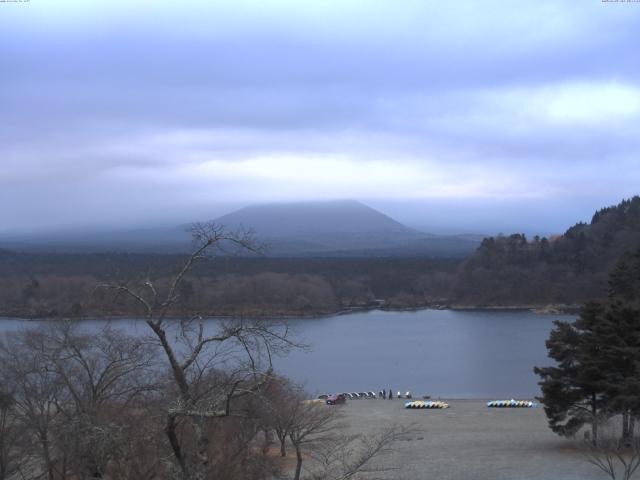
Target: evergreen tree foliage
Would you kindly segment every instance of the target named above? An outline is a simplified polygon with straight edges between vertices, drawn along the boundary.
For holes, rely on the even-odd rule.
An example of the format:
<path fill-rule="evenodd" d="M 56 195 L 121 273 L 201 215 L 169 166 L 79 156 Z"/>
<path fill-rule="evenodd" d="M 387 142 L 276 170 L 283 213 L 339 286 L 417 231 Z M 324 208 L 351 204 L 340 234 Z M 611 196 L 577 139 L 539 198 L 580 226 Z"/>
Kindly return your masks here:
<path fill-rule="evenodd" d="M 617 205 L 601 209 L 594 214 L 591 223 L 578 222 L 561 235 L 549 237 L 534 237 L 530 242 L 523 234 L 501 235 L 485 239 L 472 256 L 465 261 L 460 271 L 453 297 L 460 303 L 476 305 L 515 305 L 582 304 L 592 301 L 606 302 L 607 298 L 607 275 L 626 251 L 635 251 L 640 245 L 640 196 L 636 196 Z M 634 292 L 640 290 L 640 261 L 631 262 L 629 257 L 621 268 L 630 268 L 629 272 L 622 271 L 617 274 L 621 280 L 616 282 L 622 295 L 631 288 Z"/>
<path fill-rule="evenodd" d="M 637 306 L 640 301 L 640 249 L 632 253 L 628 252 L 625 253 L 615 267 L 611 271 L 609 279 L 609 298 Z"/>
<path fill-rule="evenodd" d="M 555 321 L 555 327 L 546 343 L 550 356 L 556 363 L 555 367 L 535 367 L 533 371 L 541 377 L 542 400 L 551 430 L 563 436 L 572 436 L 587 423 L 592 426 L 592 439 L 597 439 L 597 423 L 605 404 L 605 396 L 604 373 L 601 369 L 598 345 L 584 340 L 590 337 L 602 312 L 602 307 L 597 304 L 588 304 L 583 309 L 579 320 L 572 323 L 560 321 Z"/>
<path fill-rule="evenodd" d="M 556 362 L 556 366 L 533 369 L 541 378 L 542 401 L 552 430 L 561 435 L 573 435 L 585 424 L 591 424 L 593 442 L 597 439 L 597 424 L 600 420 L 618 415 L 622 417 L 622 437 L 628 439 L 633 433 L 633 420 L 640 415 L 640 250 L 632 254 L 625 254 L 612 271 L 610 278 L 610 288 L 608 300 L 603 303 L 591 303 L 584 306 L 578 319 L 571 323 L 558 321 L 546 344 L 551 358 Z"/>

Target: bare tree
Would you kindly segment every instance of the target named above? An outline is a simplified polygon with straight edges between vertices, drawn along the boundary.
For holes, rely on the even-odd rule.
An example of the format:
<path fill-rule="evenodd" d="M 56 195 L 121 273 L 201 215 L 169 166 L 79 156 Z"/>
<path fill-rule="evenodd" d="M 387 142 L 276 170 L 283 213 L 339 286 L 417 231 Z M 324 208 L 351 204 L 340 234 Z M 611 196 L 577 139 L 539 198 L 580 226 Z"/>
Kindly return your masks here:
<path fill-rule="evenodd" d="M 33 457 L 40 458 L 44 475 L 49 480 L 54 480 L 59 474 L 54 433 L 60 417 L 60 410 L 58 406 L 66 401 L 64 387 L 57 374 L 51 370 L 45 355 L 46 348 L 46 335 L 41 331 L 28 330 L 9 335 L 0 344 L 0 370 L 4 383 L 11 386 L 14 405 L 15 418 L 19 421 L 23 432 L 27 447 L 22 453 L 23 458 Z"/>
<path fill-rule="evenodd" d="M 302 387 L 293 383 L 285 377 L 273 376 L 266 386 L 261 404 L 267 423 L 277 436 L 280 443 L 280 453 L 282 457 L 286 456 L 286 440 L 290 441 L 296 453 L 296 466 L 293 476 L 295 480 L 303 478 L 302 464 L 307 458 L 308 464 L 306 477 L 314 480 L 327 479 L 349 479 L 358 473 L 377 472 L 389 470 L 394 468 L 374 460 L 392 452 L 393 443 L 413 432 L 411 429 L 395 426 L 389 426 L 372 435 L 351 435 L 344 433 L 348 427 L 343 420 L 341 406 L 330 406 L 316 400 L 307 400 L 309 397 Z"/>
<path fill-rule="evenodd" d="M 217 460 L 210 470 L 210 478 L 219 478 L 226 479 L 241 478 L 246 480 L 279 478 L 281 463 L 267 450 L 260 448 L 259 437 L 264 430 L 268 420 L 264 415 L 264 410 L 260 408 L 262 399 L 253 395 L 249 395 L 234 401 L 235 405 L 234 410 L 240 414 L 228 417 L 223 421 L 214 422 L 210 426 L 212 445 L 211 453 Z"/>
<path fill-rule="evenodd" d="M 46 349 L 43 354 L 48 368 L 57 375 L 67 394 L 68 401 L 57 405 L 62 418 L 57 437 L 57 445 L 67 459 L 65 463 L 70 470 L 94 478 L 101 478 L 120 449 L 118 443 L 118 433 L 122 427 L 120 415 L 128 410 L 134 401 L 156 388 L 152 366 L 153 348 L 141 339 L 132 337 L 106 326 L 98 332 L 89 333 L 81 332 L 76 323 L 58 322 L 46 329 Z"/>
<path fill-rule="evenodd" d="M 45 355 L 45 359 L 50 367 L 60 378 L 69 392 L 73 401 L 73 407 L 82 414 L 94 415 L 103 405 L 114 404 L 126 407 L 141 395 L 157 388 L 154 367 L 154 348 L 143 339 L 130 336 L 113 328 L 108 324 L 96 332 L 82 332 L 77 323 L 65 322 L 57 322 L 44 331 L 48 335 Z"/>
<path fill-rule="evenodd" d="M 108 477 L 123 480 L 152 480 L 169 477 L 169 471 L 167 467 L 170 463 L 171 453 L 167 447 L 164 435 L 160 405 L 157 398 L 151 397 L 144 405 L 138 404 L 119 411 L 117 420 L 105 425 L 106 428 L 96 428 L 93 434 L 97 436 L 106 436 L 110 438 L 98 438 L 98 445 L 110 446 L 108 460 Z"/>
<path fill-rule="evenodd" d="M 124 420 L 133 408 L 135 400 L 149 400 L 149 393 L 155 389 L 154 375 L 151 368 L 152 350 L 145 342 L 107 327 L 92 334 L 81 332 L 77 326 L 66 322 L 58 322 L 9 335 L 0 345 L 1 373 L 5 383 L 12 387 L 13 417 L 19 423 L 26 446 L 38 445 L 39 449 L 25 448 L 20 452 L 23 459 L 29 458 L 31 465 L 37 457 L 48 480 L 71 476 L 101 478 L 116 459 L 120 460 L 122 446 L 127 444 L 118 433 L 125 427 Z"/>
<path fill-rule="evenodd" d="M 640 437 L 630 435 L 622 436 L 612 427 L 610 420 L 599 421 L 598 430 L 599 434 L 596 440 L 586 437 L 582 450 L 582 452 L 588 462 L 598 468 L 613 480 L 629 480 L 634 477 L 640 466 Z"/>
<path fill-rule="evenodd" d="M 144 310 L 149 336 L 133 338 L 108 326 L 91 334 L 66 321 L 16 333 L 0 341 L 0 374 L 4 385 L 10 385 L 11 397 L 0 397 L 0 430 L 7 439 L 15 421 L 26 442 L 19 451 L 0 441 L 0 464 L 15 465 L 13 453 L 37 468 L 27 477 L 54 480 L 89 478 L 151 479 L 177 477 L 187 480 L 211 478 L 239 478 L 261 480 L 278 476 L 279 465 L 267 450 L 256 448 L 260 432 L 275 430 L 284 454 L 287 437 L 296 452 L 295 480 L 301 479 L 303 458 L 312 458 L 313 478 L 348 478 L 367 469 L 374 458 L 386 452 L 394 434 L 377 437 L 346 436 L 338 434 L 338 409 L 304 401 L 303 390 L 273 373 L 272 357 L 302 346 L 292 340 L 287 324 L 264 321 L 232 320 L 207 323 L 197 314 L 178 321 L 170 317 L 183 314 L 180 305 L 183 279 L 196 263 L 208 257 L 209 249 L 253 248 L 250 236 L 229 234 L 214 225 L 196 225 L 193 232 L 196 247 L 168 285 L 155 285 L 149 278 L 138 284 L 108 284 L 103 287 L 133 301 Z M 328 439 L 344 448 L 329 450 L 322 447 Z M 164 361 L 155 362 L 159 350 Z"/>
<path fill-rule="evenodd" d="M 393 453 L 395 443 L 413 433 L 412 429 L 393 425 L 386 427 L 372 436 L 358 435 L 341 435 L 331 441 L 318 443 L 310 453 L 311 457 L 316 464 L 314 471 L 310 477 L 313 480 L 347 480 L 360 473 L 378 473 L 397 469 L 398 468 L 382 461 L 384 457 Z"/>
<path fill-rule="evenodd" d="M 296 453 L 296 467 L 294 476 L 294 480 L 299 480 L 301 475 L 304 452 L 309 453 L 318 444 L 329 442 L 336 433 L 339 411 L 326 405 L 315 403 L 310 403 L 299 401 L 291 407 L 289 433 L 289 437 Z"/>
<path fill-rule="evenodd" d="M 273 375 L 265 385 L 261 394 L 263 401 L 261 404 L 263 412 L 262 415 L 267 421 L 267 429 L 274 433 L 279 442 L 280 457 L 286 457 L 286 443 L 298 417 L 295 414 L 299 406 L 300 402 L 306 398 L 302 388 L 293 384 L 290 380 L 284 377 Z"/>
<path fill-rule="evenodd" d="M 21 449 L 19 445 L 22 434 L 14 409 L 15 403 L 11 394 L 6 392 L 0 391 L 0 480 L 6 480 L 10 478 L 19 471 L 23 459 Z"/>
<path fill-rule="evenodd" d="M 257 249 L 250 231 L 229 232 L 217 224 L 194 224 L 191 232 L 194 240 L 194 250 L 164 291 L 147 278 L 141 285 L 119 284 L 101 285 L 134 300 L 143 310 L 146 323 L 160 346 L 168 363 L 175 392 L 175 400 L 167 410 L 165 431 L 177 466 L 183 479 L 204 479 L 215 461 L 210 452 L 211 439 L 210 426 L 212 421 L 237 414 L 232 408 L 233 400 L 259 391 L 270 370 L 272 355 L 284 352 L 297 345 L 291 341 L 287 325 L 268 322 L 244 321 L 221 322 L 214 332 L 205 331 L 205 325 L 200 315 L 191 315 L 188 320 L 176 322 L 168 320 L 171 314 L 185 315 L 177 307 L 181 300 L 180 291 L 186 276 L 196 263 L 209 257 L 215 251 L 227 254 L 231 251 L 245 250 L 252 251 Z M 225 369 L 227 374 L 213 382 L 208 374 L 217 369 Z M 191 445 L 187 439 L 187 429 L 196 441 Z"/>
<path fill-rule="evenodd" d="M 394 469 L 394 467 L 375 460 L 392 453 L 394 443 L 412 433 L 412 429 L 394 425 L 386 427 L 374 434 L 370 435 L 344 433 L 347 427 L 343 421 L 340 407 L 333 407 L 310 401 L 299 401 L 296 406 L 289 406 L 290 416 L 289 437 L 296 453 L 296 468 L 294 474 L 294 480 L 302 479 L 302 465 L 304 457 L 311 459 L 306 478 L 313 480 L 347 480 L 361 473 L 377 473 Z"/>

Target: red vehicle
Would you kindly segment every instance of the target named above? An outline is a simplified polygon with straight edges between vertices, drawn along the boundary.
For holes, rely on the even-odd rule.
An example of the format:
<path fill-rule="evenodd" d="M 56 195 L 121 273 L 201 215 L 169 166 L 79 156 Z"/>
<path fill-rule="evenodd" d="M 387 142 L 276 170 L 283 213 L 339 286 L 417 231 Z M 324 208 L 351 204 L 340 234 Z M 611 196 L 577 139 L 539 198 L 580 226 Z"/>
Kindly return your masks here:
<path fill-rule="evenodd" d="M 343 404 L 347 401 L 346 400 L 345 396 L 342 394 L 338 394 L 336 395 L 332 395 L 327 398 L 326 403 L 328 405 L 332 405 Z"/>

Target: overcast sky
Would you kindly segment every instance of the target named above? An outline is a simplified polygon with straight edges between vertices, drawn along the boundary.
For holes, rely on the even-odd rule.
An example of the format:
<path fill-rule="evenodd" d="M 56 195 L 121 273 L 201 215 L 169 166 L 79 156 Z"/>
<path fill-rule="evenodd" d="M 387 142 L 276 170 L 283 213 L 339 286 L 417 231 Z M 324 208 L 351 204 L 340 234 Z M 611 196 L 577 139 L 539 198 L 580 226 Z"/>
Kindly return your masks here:
<path fill-rule="evenodd" d="M 100 1 L 31 0 L 27 3 L 0 2 L 0 232 L 101 223 L 121 225 L 182 221 L 216 215 L 253 202 L 350 198 L 360 199 L 407 223 L 436 231 L 473 231 L 488 233 L 511 229 L 549 233 L 590 217 L 593 210 L 640 192 L 640 3 L 591 0 L 322 1 L 318 0 Z"/>

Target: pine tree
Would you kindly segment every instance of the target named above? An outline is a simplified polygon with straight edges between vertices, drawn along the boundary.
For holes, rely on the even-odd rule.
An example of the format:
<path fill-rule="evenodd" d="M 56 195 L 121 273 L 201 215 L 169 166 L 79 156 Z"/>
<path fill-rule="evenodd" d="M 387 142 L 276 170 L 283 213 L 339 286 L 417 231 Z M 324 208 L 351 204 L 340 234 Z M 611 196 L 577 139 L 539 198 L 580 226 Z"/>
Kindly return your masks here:
<path fill-rule="evenodd" d="M 601 368 L 605 376 L 604 382 L 606 401 L 606 408 L 611 416 L 618 414 L 622 415 L 622 434 L 624 441 L 629 440 L 633 433 L 633 419 L 640 414 L 640 310 L 618 301 L 609 304 L 594 333 L 593 341 L 599 343 Z"/>
<path fill-rule="evenodd" d="M 556 361 L 556 367 L 535 367 L 533 371 L 541 377 L 540 385 L 542 392 L 541 400 L 544 405 L 550 428 L 555 432 L 564 436 L 572 436 L 586 424 L 592 425 L 592 441 L 597 442 L 597 425 L 605 406 L 605 376 L 602 370 L 600 351 L 595 343 L 584 341 L 591 333 L 603 311 L 603 306 L 593 303 L 583 307 L 580 318 L 572 323 L 557 321 L 546 343 L 550 358 Z"/>
<path fill-rule="evenodd" d="M 549 357 L 556 361 L 556 366 L 533 369 L 541 378 L 542 400 L 552 431 L 567 436 L 574 435 L 584 424 L 592 424 L 592 441 L 597 443 L 597 422 L 621 414 L 623 440 L 628 441 L 633 435 L 634 419 L 640 415 L 640 251 L 624 255 L 610 275 L 610 292 L 606 304 L 591 303 L 584 306 L 578 319 L 571 323 L 558 321 L 546 344 L 549 351 Z"/>
<path fill-rule="evenodd" d="M 633 304 L 640 304 L 640 249 L 632 253 L 626 252 L 617 264 L 612 270 L 609 276 L 609 297 L 610 301 L 621 301 Z"/>

